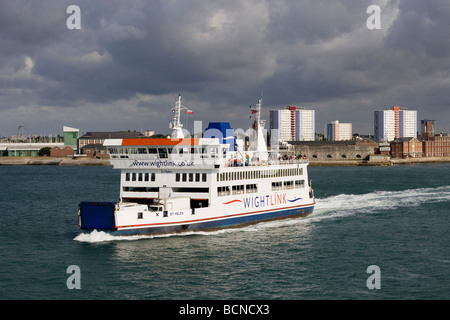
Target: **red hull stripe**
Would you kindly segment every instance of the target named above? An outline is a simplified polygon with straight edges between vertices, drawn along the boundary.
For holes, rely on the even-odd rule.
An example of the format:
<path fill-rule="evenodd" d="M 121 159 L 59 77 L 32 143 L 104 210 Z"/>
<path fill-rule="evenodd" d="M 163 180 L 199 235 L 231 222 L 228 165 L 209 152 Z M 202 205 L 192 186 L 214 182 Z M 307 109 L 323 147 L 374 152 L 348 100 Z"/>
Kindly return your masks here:
<path fill-rule="evenodd" d="M 236 202 L 241 202 L 242 204 L 242 200 L 233 200 L 228 202 L 222 203 L 227 205 L 228 204 L 230 204 Z"/>
<path fill-rule="evenodd" d="M 273 209 L 243 213 L 228 215 L 216 217 L 200 219 L 196 220 L 187 220 L 174 222 L 164 223 L 155 223 L 147 224 L 133 225 L 117 226 L 117 230 L 118 229 L 122 228 L 137 227 L 151 226 L 164 225 L 183 224 L 195 222 L 199 222 L 211 220 L 216 220 L 224 218 L 229 218 L 233 217 L 253 214 L 257 213 L 261 213 L 271 211 L 275 211 L 286 210 L 294 208 L 298 208 L 303 207 L 316 205 L 315 201 L 314 203 L 304 205 L 287 207 L 283 208 Z"/>

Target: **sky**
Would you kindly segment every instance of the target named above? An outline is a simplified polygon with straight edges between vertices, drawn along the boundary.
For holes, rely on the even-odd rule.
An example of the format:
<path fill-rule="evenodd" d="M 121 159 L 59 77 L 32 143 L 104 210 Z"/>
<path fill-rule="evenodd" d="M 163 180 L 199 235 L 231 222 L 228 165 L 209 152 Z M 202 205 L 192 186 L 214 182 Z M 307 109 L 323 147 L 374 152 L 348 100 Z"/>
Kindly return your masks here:
<path fill-rule="evenodd" d="M 354 133 L 373 134 L 373 111 L 399 106 L 418 111 L 418 120 L 427 118 L 436 120 L 437 131 L 450 132 L 450 1 L 446 0 L 220 0 L 0 0 L 0 136 L 16 135 L 20 124 L 29 134 L 46 135 L 62 134 L 62 126 L 78 128 L 81 133 L 92 131 L 154 130 L 158 133 L 169 134 L 172 109 L 179 94 L 185 107 L 194 111 L 193 116 L 183 113 L 182 120 L 189 131 L 195 120 L 201 120 L 204 129 L 209 121 L 227 121 L 233 128 L 249 128 L 249 106 L 254 106 L 263 95 L 262 118 L 269 122 L 269 110 L 292 105 L 316 110 L 316 132 L 323 133 L 323 124 L 335 120 L 352 123 Z M 373 4 L 380 8 L 380 29 L 367 28 L 367 22 L 374 15 L 366 10 Z M 74 11 L 66 11 L 72 4 L 80 8 L 79 20 L 75 20 Z M 67 25 L 78 21 L 81 29 L 70 29 Z"/>

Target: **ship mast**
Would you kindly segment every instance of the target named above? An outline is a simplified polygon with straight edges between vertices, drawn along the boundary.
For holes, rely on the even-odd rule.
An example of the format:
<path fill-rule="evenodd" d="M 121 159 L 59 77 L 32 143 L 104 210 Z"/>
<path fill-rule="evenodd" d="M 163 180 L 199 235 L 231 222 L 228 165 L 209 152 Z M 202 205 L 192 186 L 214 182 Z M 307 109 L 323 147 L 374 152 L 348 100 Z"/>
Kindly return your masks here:
<path fill-rule="evenodd" d="M 256 105 L 256 109 L 252 109 L 252 114 L 255 114 L 255 120 L 253 123 L 253 130 L 254 128 L 253 134 L 250 135 L 250 150 L 255 152 L 255 153 L 260 160 L 265 161 L 268 159 L 267 146 L 264 138 L 263 131 L 265 124 L 265 120 L 261 120 L 261 116 L 262 96 L 258 101 Z"/>
<path fill-rule="evenodd" d="M 180 93 L 178 99 L 175 104 L 175 108 L 173 110 L 174 116 L 172 121 L 169 125 L 169 128 L 173 129 L 172 138 L 175 139 L 183 139 L 184 137 L 182 130 L 183 125 L 181 123 L 180 118 L 182 105 L 181 104 L 181 95 Z"/>

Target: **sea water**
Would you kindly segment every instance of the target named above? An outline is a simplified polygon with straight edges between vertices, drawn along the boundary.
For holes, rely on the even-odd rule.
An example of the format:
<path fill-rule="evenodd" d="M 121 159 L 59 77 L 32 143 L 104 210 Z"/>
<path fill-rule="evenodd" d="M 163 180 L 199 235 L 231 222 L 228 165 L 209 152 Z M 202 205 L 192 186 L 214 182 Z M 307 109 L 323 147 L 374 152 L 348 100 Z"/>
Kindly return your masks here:
<path fill-rule="evenodd" d="M 82 200 L 117 201 L 119 194 L 119 172 L 109 167 L 20 166 L 0 166 L 0 299 L 212 299 L 289 300 L 312 299 L 450 299 L 450 164 L 419 165 L 385 167 L 309 167 L 317 204 L 314 213 L 308 217 L 268 222 L 237 229 L 154 237 L 148 236 L 116 237 L 100 232 L 81 232 L 77 225 L 77 205 Z M 377 288 L 370 288 L 371 266 L 378 267 Z M 79 288 L 71 289 L 71 280 L 78 282 Z M 80 272 L 73 275 L 70 266 L 76 266 Z"/>

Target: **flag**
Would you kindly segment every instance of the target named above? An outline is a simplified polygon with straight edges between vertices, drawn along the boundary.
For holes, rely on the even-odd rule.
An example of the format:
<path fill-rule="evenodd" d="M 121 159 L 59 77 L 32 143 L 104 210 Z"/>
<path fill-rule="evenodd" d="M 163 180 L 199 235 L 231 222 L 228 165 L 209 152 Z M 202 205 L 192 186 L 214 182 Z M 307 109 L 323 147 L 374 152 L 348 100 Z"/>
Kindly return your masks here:
<path fill-rule="evenodd" d="M 193 111 L 191 110 L 187 110 L 187 114 L 193 114 Z"/>
<path fill-rule="evenodd" d="M 258 110 L 252 109 L 251 110 L 251 114 L 254 114 L 258 112 Z"/>

